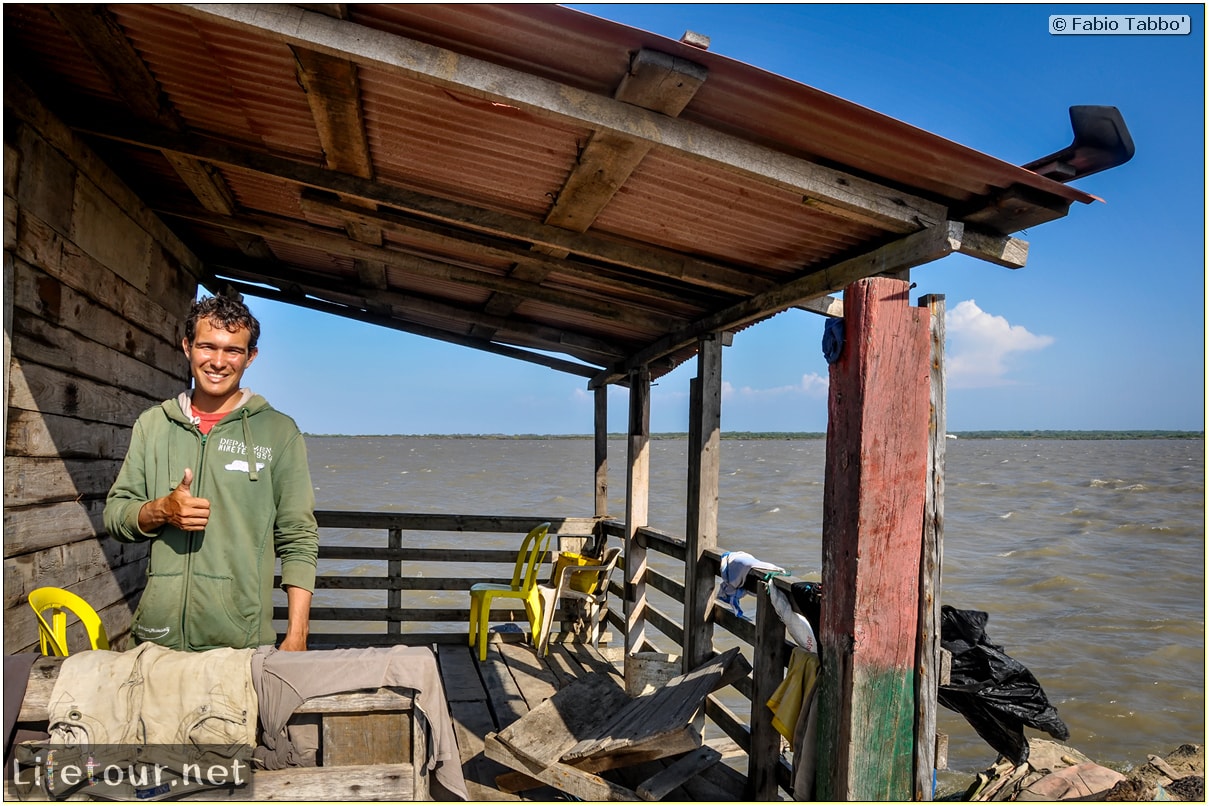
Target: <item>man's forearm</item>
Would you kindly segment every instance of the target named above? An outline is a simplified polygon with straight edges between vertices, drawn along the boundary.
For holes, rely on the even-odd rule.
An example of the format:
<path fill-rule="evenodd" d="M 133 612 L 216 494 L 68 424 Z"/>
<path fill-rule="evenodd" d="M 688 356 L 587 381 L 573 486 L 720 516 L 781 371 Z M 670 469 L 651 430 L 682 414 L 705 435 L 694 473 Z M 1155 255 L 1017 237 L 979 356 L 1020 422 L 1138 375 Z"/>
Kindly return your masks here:
<path fill-rule="evenodd" d="M 139 510 L 137 518 L 138 528 L 145 533 L 153 533 L 168 522 L 167 516 L 163 513 L 162 498 L 145 502 Z"/>
<path fill-rule="evenodd" d="M 309 632 L 309 614 L 312 596 L 312 592 L 294 585 L 288 585 L 284 587 L 287 595 L 287 631 L 280 647 L 281 651 L 306 651 Z"/>

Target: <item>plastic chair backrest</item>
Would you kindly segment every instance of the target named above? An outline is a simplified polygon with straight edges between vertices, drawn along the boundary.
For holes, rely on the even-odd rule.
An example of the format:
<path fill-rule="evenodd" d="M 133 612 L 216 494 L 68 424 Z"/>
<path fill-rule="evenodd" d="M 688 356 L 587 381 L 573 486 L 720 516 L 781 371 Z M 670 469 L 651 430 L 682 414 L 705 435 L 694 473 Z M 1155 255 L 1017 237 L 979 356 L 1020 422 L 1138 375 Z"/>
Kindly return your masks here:
<path fill-rule="evenodd" d="M 87 632 L 92 649 L 109 649 L 107 635 L 100 618 L 94 609 L 81 597 L 69 591 L 52 587 L 42 587 L 30 592 L 28 599 L 38 621 L 41 651 L 45 656 L 65 656 L 69 655 L 67 643 L 67 610 L 77 616 Z M 51 610 L 49 624 L 45 615 Z"/>
<path fill-rule="evenodd" d="M 601 564 L 605 566 L 602 570 L 598 572 L 596 585 L 592 591 L 595 593 L 606 591 L 609 583 L 609 579 L 618 562 L 621 552 L 621 547 L 609 547 L 605 552 Z"/>
<path fill-rule="evenodd" d="M 551 524 L 547 522 L 534 527 L 525 537 L 518 554 L 511 583 L 512 590 L 531 590 L 535 586 L 539 569 L 547 551 L 551 535 L 549 531 Z"/>

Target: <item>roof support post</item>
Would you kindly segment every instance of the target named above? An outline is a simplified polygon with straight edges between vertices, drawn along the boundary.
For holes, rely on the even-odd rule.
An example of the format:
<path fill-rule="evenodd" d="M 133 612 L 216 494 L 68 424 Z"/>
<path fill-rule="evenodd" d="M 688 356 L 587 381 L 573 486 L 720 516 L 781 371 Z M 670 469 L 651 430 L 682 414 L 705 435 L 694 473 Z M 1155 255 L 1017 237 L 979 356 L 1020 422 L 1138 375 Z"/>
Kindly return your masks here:
<path fill-rule="evenodd" d="M 927 482 L 925 486 L 925 504 L 920 571 L 919 619 L 917 653 L 915 756 L 915 801 L 932 800 L 934 795 L 934 773 L 938 766 L 936 724 L 937 704 L 941 665 L 941 576 L 943 560 L 944 480 L 946 442 L 946 394 L 944 357 L 946 304 L 944 294 L 922 296 L 919 302 L 921 308 L 930 311 L 930 409 Z"/>
<path fill-rule="evenodd" d="M 625 572 L 624 609 L 626 624 L 625 648 L 626 652 L 626 666 L 630 664 L 630 655 L 643 649 L 646 642 L 645 629 L 647 551 L 644 538 L 637 531 L 648 524 L 649 489 L 650 391 L 651 378 L 649 368 L 643 366 L 630 371 L 627 490 L 626 498 Z"/>
<path fill-rule="evenodd" d="M 594 389 L 594 465 L 595 469 L 594 492 L 595 503 L 593 512 L 597 518 L 608 517 L 608 447 L 607 386 Z"/>
<path fill-rule="evenodd" d="M 913 793 L 913 754 L 915 711 L 914 672 L 919 604 L 919 574 L 928 446 L 930 344 L 928 310 L 909 305 L 909 283 L 885 277 L 871 277 L 852 283 L 844 290 L 844 343 L 839 360 L 830 367 L 823 524 L 822 580 L 825 593 L 820 624 L 819 757 L 815 796 L 822 800 L 910 800 Z"/>
<path fill-rule="evenodd" d="M 708 660 L 712 652 L 713 625 L 711 615 L 715 573 L 704 554 L 718 545 L 718 501 L 720 454 L 720 422 L 722 371 L 722 351 L 727 334 L 715 333 L 701 338 L 698 343 L 698 374 L 690 383 L 689 441 L 688 446 L 684 624 L 682 664 L 686 673 Z"/>

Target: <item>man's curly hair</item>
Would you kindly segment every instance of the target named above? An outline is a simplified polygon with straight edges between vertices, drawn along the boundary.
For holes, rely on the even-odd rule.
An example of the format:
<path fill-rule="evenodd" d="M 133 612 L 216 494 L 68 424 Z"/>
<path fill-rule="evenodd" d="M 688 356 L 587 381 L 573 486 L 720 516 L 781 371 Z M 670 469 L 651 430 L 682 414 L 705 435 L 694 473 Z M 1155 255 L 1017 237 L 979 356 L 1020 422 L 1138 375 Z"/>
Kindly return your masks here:
<path fill-rule="evenodd" d="M 260 332 L 260 324 L 242 300 L 219 295 L 220 296 L 206 297 L 194 302 L 185 324 L 185 337 L 191 346 L 195 340 L 197 323 L 203 319 L 208 319 L 215 325 L 233 333 L 242 327 L 249 331 L 249 350 L 256 348 Z"/>

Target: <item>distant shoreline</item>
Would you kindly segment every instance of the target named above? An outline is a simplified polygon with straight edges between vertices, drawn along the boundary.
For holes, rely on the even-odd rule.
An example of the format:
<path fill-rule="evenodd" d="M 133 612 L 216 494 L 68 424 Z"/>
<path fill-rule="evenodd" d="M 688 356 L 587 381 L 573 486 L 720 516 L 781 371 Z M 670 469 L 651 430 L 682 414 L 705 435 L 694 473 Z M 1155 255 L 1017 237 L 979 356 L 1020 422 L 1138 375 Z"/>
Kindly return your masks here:
<path fill-rule="evenodd" d="M 978 431 L 950 431 L 949 435 L 957 439 L 1038 439 L 1073 440 L 1204 439 L 1204 431 L 1144 430 L 1097 431 L 1056 430 L 1024 430 L 1014 431 L 982 430 Z M 333 437 L 356 438 L 402 437 L 432 439 L 571 440 L 593 439 L 591 434 L 386 434 L 362 435 L 306 433 L 306 437 Z M 722 440 L 800 440 L 823 439 L 827 436 L 824 432 L 722 432 Z M 688 432 L 663 432 L 650 434 L 652 440 L 687 440 Z M 624 439 L 628 436 L 623 433 L 609 433 L 608 439 Z"/>

